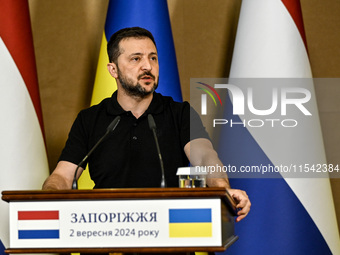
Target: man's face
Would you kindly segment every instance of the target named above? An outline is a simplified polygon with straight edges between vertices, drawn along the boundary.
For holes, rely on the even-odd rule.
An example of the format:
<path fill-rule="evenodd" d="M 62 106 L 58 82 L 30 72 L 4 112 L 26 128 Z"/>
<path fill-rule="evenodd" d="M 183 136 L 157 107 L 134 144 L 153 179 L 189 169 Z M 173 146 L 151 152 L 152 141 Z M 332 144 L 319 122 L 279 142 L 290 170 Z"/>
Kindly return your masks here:
<path fill-rule="evenodd" d="M 154 92 L 158 85 L 159 73 L 158 57 L 156 48 L 153 42 L 148 38 L 128 38 L 122 40 L 119 45 L 121 54 L 118 58 L 118 63 L 117 70 L 118 76 L 117 78 L 123 89 L 130 95 L 142 98 Z"/>

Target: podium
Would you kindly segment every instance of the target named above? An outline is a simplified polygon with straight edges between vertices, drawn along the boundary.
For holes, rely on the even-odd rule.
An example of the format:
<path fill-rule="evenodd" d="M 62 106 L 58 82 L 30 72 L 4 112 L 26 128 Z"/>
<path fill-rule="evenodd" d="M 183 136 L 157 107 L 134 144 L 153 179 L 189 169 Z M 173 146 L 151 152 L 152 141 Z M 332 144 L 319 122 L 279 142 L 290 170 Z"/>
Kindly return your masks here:
<path fill-rule="evenodd" d="M 9 203 L 10 246 L 4 252 L 9 253 L 101 253 L 126 252 L 130 253 L 157 252 L 161 253 L 178 252 L 196 252 L 200 251 L 213 252 L 223 252 L 239 238 L 234 233 L 234 217 L 236 213 L 233 201 L 224 188 L 144 188 L 142 189 L 109 189 L 85 190 L 33 191 L 2 191 L 2 199 Z"/>

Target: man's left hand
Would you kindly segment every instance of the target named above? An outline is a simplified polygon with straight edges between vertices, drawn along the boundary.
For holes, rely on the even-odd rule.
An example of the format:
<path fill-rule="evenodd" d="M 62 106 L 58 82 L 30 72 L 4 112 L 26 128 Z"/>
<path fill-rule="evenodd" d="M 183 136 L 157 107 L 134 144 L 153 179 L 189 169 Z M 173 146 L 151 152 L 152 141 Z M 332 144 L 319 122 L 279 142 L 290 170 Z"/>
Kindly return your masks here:
<path fill-rule="evenodd" d="M 249 212 L 250 211 L 251 203 L 247 194 L 245 191 L 236 189 L 227 189 L 227 190 L 232 198 L 233 198 L 236 204 L 236 208 L 239 209 L 237 213 L 238 217 L 236 218 L 236 222 L 238 222 L 245 218 Z"/>

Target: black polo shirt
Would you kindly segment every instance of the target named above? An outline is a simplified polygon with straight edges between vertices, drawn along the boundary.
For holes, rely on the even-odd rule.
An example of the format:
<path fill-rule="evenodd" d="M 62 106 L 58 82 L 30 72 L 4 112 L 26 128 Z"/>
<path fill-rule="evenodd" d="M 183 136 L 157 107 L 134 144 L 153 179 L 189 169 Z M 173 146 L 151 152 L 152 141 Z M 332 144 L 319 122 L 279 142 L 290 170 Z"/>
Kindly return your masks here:
<path fill-rule="evenodd" d="M 81 111 L 78 115 L 72 127 L 67 141 L 59 160 L 71 162 L 77 165 L 104 134 L 108 126 L 117 115 L 122 117 L 117 127 L 96 149 L 88 159 L 90 175 L 95 184 L 95 188 L 121 188 L 144 187 L 160 187 L 161 173 L 159 160 L 153 134 L 149 127 L 147 115 L 152 113 L 157 127 L 157 134 L 165 170 L 165 175 L 168 187 L 178 187 L 178 179 L 176 172 L 178 167 L 188 166 L 188 160 L 184 152 L 184 146 L 192 139 L 201 137 L 209 138 L 198 117 L 195 126 L 196 131 L 194 137 L 190 137 L 190 117 L 193 113 L 188 102 L 181 103 L 173 101 L 172 97 L 166 97 L 154 92 L 152 103 L 140 118 L 136 119 L 130 111 L 124 111 L 117 101 L 116 91 L 111 98 L 104 99 L 100 104 Z"/>

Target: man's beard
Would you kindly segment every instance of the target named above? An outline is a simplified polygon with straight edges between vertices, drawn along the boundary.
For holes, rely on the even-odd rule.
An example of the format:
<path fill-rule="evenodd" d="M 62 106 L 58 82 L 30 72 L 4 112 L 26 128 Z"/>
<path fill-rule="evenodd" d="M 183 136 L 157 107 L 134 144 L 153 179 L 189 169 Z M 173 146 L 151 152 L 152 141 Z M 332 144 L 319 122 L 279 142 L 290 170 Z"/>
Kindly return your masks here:
<path fill-rule="evenodd" d="M 131 80 L 127 78 L 120 72 L 119 67 L 118 70 L 118 80 L 119 80 L 122 87 L 127 94 L 131 96 L 141 98 L 141 99 L 151 94 L 157 89 L 158 85 L 158 79 L 156 82 L 155 76 L 149 72 L 145 72 L 137 77 L 137 84 L 135 85 Z M 150 91 L 148 91 L 144 88 L 142 87 L 138 81 L 141 77 L 145 76 L 146 75 L 152 77 L 154 80 L 154 85 Z"/>

